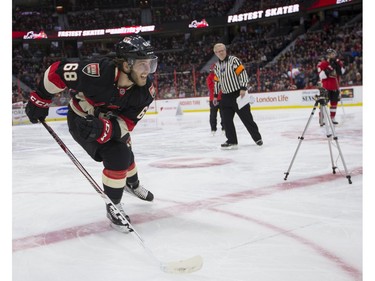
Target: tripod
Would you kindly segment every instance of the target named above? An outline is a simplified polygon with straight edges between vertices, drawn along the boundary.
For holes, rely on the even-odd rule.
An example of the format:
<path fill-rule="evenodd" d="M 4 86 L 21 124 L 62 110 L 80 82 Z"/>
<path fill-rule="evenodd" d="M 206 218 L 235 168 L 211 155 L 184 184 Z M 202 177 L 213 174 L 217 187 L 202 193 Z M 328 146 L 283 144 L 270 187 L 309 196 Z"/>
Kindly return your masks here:
<path fill-rule="evenodd" d="M 348 172 L 338 140 L 338 138 L 335 133 L 334 126 L 330 117 L 329 116 L 329 112 L 327 108 L 327 103 L 328 99 L 327 95 L 323 96 L 320 95 L 315 97 L 316 102 L 315 103 L 309 119 L 302 134 L 302 136 L 298 137 L 300 141 L 299 141 L 298 145 L 288 169 L 285 173 L 284 172 L 285 176 L 284 180 L 288 180 L 287 179 L 299 149 L 304 139 L 304 136 L 306 132 L 318 105 L 320 105 L 321 113 L 324 121 L 326 125 L 326 135 L 328 142 L 332 166 L 332 170 L 333 174 L 336 174 L 336 170 L 337 168 L 334 164 L 332 149 L 331 139 L 335 140 L 339 153 L 340 157 L 342 161 L 349 184 L 352 184 L 351 177 Z M 319 92 L 326 94 L 326 90 L 321 88 Z"/>

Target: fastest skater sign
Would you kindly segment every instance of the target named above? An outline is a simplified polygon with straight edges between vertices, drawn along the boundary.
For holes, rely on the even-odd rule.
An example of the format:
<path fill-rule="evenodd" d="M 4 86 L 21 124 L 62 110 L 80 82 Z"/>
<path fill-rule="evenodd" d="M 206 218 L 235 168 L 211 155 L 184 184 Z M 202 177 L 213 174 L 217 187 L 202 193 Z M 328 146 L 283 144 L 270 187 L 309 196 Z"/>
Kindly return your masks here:
<path fill-rule="evenodd" d="M 264 10 L 255 11 L 246 13 L 231 15 L 229 15 L 227 19 L 227 23 L 232 23 L 246 21 L 265 18 L 290 14 L 299 12 L 300 11 L 299 7 L 299 3 L 294 5 L 284 6 L 280 7 L 272 8 Z"/>

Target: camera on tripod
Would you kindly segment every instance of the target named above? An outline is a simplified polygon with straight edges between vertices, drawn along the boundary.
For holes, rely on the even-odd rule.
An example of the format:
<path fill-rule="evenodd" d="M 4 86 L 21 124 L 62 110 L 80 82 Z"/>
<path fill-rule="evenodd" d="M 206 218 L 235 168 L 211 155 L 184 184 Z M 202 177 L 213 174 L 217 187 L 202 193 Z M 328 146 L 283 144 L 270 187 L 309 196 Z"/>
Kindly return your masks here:
<path fill-rule="evenodd" d="M 321 87 L 318 87 L 319 93 L 319 95 L 315 95 L 314 98 L 315 101 L 318 102 L 323 105 L 327 104 L 327 103 L 329 100 L 328 92 L 325 88 Z"/>
<path fill-rule="evenodd" d="M 323 125 L 325 122 L 326 135 L 328 142 L 331 159 L 332 169 L 333 174 L 337 174 L 336 173 L 337 166 L 336 168 L 334 161 L 331 141 L 335 141 L 335 145 L 337 148 L 343 165 L 346 173 L 346 177 L 348 180 L 349 184 L 352 184 L 351 177 L 346 166 L 338 140 L 338 138 L 336 135 L 332 120 L 330 117 L 330 112 L 327 107 L 327 103 L 329 100 L 329 95 L 328 90 L 325 90 L 320 83 L 316 86 L 319 91 L 319 95 L 314 96 L 315 103 L 305 128 L 303 131 L 302 136 L 298 137 L 299 141 L 298 145 L 288 169 L 284 174 L 285 174 L 284 180 L 287 180 L 291 169 L 301 144 L 304 139 L 304 136 L 317 108 L 319 107 L 321 111 L 320 114 Z"/>

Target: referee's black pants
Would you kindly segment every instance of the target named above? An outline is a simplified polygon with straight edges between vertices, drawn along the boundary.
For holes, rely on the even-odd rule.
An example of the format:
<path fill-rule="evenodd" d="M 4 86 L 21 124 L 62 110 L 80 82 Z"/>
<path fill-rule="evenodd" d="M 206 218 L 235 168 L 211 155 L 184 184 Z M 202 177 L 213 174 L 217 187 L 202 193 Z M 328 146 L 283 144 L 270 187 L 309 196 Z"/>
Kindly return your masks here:
<path fill-rule="evenodd" d="M 253 117 L 250 110 L 250 105 L 248 104 L 243 107 L 239 110 L 236 100 L 240 91 L 235 92 L 222 95 L 221 105 L 221 109 L 223 114 L 225 133 L 227 138 L 227 142 L 233 144 L 238 144 L 237 136 L 236 131 L 234 124 L 234 116 L 236 112 L 242 122 L 245 126 L 254 141 L 255 142 L 261 139 L 261 135 L 258 128 L 257 124 L 254 122 Z"/>

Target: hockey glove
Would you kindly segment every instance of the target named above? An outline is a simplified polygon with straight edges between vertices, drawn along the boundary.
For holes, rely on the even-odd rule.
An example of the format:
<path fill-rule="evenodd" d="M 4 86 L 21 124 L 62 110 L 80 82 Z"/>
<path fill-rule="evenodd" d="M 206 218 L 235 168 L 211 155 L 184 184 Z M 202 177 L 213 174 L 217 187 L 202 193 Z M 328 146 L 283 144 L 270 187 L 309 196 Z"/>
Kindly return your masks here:
<path fill-rule="evenodd" d="M 220 105 L 219 104 L 219 102 L 216 97 L 215 99 L 214 97 L 213 101 L 212 101 L 214 106 Z"/>
<path fill-rule="evenodd" d="M 98 118 L 91 115 L 88 115 L 86 118 L 78 117 L 75 122 L 76 122 L 78 129 L 79 127 L 79 132 L 80 136 L 88 142 L 96 141 L 101 144 L 105 143 L 111 139 L 113 135 L 113 125 L 111 121 L 107 119 Z"/>
<path fill-rule="evenodd" d="M 338 59 L 334 60 L 336 61 L 333 61 L 332 65 L 331 63 L 332 66 L 335 70 L 337 74 L 341 76 L 343 74 L 342 71 L 341 66 Z"/>
<path fill-rule="evenodd" d="M 336 73 L 332 66 L 329 66 L 328 68 L 324 70 L 325 73 L 327 77 L 335 77 L 336 75 Z"/>
<path fill-rule="evenodd" d="M 52 101 L 51 99 L 45 99 L 40 97 L 37 93 L 38 92 L 30 92 L 30 97 L 25 109 L 25 112 L 29 119 L 31 123 L 38 123 L 38 120 L 44 121 L 45 119 L 48 115 L 49 107 Z"/>

